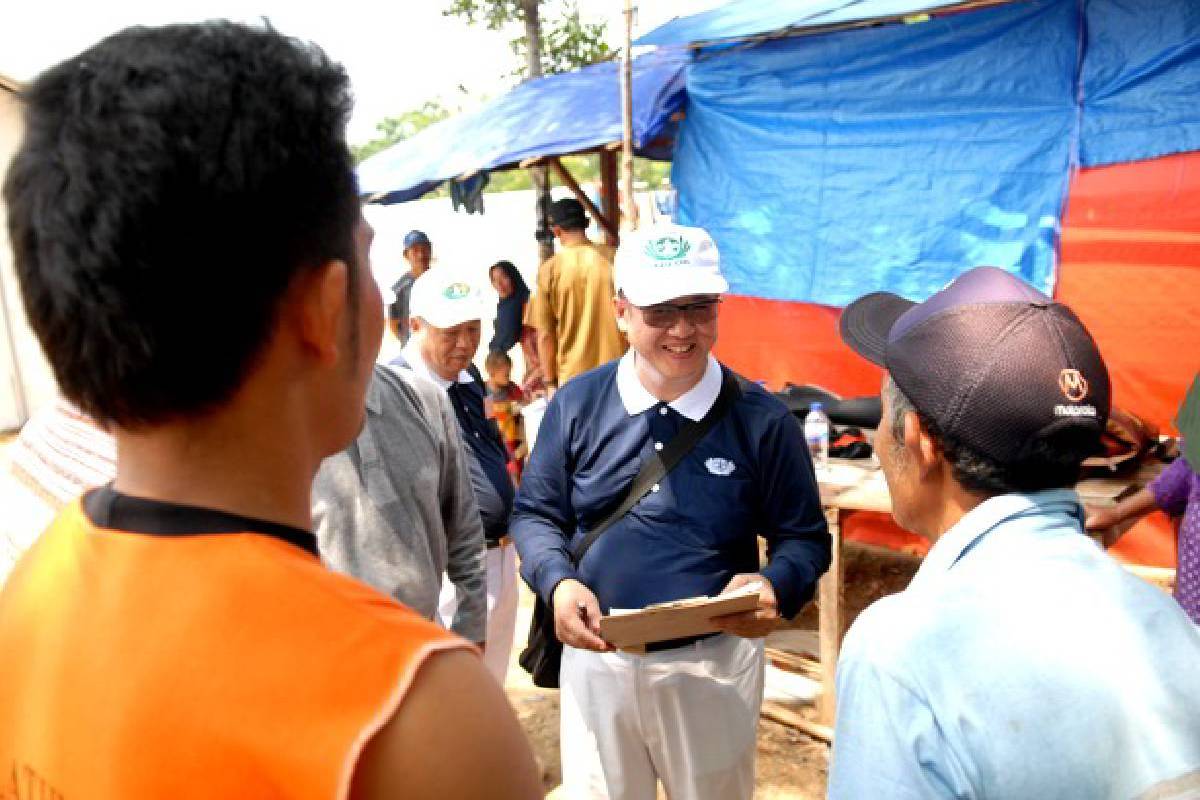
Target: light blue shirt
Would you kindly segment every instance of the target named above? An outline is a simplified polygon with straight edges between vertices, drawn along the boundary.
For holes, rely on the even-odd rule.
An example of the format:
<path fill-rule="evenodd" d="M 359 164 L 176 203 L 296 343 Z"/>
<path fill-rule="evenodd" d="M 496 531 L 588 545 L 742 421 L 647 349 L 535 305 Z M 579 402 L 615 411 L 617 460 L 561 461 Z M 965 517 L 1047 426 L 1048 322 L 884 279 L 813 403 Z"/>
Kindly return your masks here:
<path fill-rule="evenodd" d="M 907 590 L 876 602 L 860 616 L 847 635 L 837 669 L 838 712 L 829 785 L 830 798 L 983 798 L 1037 800 L 1052 798 L 1132 798 L 1141 796 L 1193 798 L 1200 789 L 1200 631 L 1169 596 L 1128 573 L 1081 533 L 1083 511 L 1073 490 L 990 498 L 967 514 L 935 544 Z"/>

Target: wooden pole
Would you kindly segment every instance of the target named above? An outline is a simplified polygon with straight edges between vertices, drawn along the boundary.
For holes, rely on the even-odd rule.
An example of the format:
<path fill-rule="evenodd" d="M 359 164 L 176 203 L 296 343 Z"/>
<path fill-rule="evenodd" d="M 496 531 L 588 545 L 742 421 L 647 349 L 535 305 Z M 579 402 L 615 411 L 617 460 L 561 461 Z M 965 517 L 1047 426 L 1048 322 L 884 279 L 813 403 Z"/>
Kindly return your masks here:
<path fill-rule="evenodd" d="M 625 0 L 625 44 L 620 72 L 621 76 L 621 94 L 623 125 L 622 190 L 624 211 L 631 229 L 636 230 L 639 223 L 637 206 L 635 202 L 633 180 L 632 103 L 632 35 L 634 11 L 633 0 Z"/>
<path fill-rule="evenodd" d="M 829 570 L 820 579 L 818 585 L 819 620 L 819 642 L 822 677 L 822 693 L 819 703 L 819 723 L 828 726 L 833 725 L 836 717 L 836 693 L 835 670 L 838 658 L 842 633 L 843 567 L 839 508 L 826 506 L 824 510 L 831 539 L 831 564 Z"/>

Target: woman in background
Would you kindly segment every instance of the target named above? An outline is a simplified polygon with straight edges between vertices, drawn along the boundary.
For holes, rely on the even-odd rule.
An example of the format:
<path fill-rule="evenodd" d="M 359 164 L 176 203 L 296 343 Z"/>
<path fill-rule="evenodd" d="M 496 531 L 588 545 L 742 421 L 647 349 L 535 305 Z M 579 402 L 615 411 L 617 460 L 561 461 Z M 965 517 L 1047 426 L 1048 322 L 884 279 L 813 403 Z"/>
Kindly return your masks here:
<path fill-rule="evenodd" d="M 495 263 L 489 270 L 489 277 L 500 298 L 497 309 L 493 337 L 489 344 L 489 352 L 507 353 L 517 342 L 521 344 L 525 365 L 523 385 L 526 392 L 533 391 L 541 386 L 541 370 L 536 348 L 536 329 L 526 323 L 527 307 L 530 297 L 530 290 L 517 269 L 510 261 L 502 260 Z"/>

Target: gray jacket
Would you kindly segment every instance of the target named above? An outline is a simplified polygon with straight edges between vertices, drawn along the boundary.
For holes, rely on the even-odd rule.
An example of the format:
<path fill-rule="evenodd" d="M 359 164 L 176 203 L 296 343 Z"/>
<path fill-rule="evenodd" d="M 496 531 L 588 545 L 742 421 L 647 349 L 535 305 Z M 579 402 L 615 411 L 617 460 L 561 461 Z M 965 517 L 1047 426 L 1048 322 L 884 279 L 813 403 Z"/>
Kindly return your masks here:
<path fill-rule="evenodd" d="M 451 629 L 474 643 L 486 639 L 486 555 L 483 531 L 454 414 L 446 394 L 431 381 L 377 364 L 366 395 L 366 422 L 360 435 L 348 449 L 324 461 L 314 483 L 314 524 L 322 557 L 332 569 L 355 576 L 428 618 L 435 619 L 443 571 L 456 586 L 459 603 Z"/>

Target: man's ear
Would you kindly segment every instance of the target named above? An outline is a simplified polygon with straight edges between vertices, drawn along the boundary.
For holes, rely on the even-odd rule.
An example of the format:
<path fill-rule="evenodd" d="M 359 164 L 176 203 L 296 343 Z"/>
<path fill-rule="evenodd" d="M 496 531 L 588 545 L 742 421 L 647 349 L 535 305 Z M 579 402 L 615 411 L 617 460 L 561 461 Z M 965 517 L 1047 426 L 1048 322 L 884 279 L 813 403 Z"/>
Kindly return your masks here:
<path fill-rule="evenodd" d="M 420 332 L 421 328 L 421 323 L 418 317 L 410 316 L 408 319 L 408 323 L 411 333 L 415 334 Z"/>
<path fill-rule="evenodd" d="M 613 303 L 614 313 L 616 317 L 616 326 L 621 333 L 628 334 L 628 323 L 625 314 L 629 304 L 626 299 L 618 295 L 613 298 Z"/>
<path fill-rule="evenodd" d="M 922 424 L 918 415 L 911 410 L 905 413 L 904 436 L 904 442 L 905 448 L 917 466 L 920 477 L 924 479 L 936 468 L 940 465 L 940 454 L 935 440 Z"/>
<path fill-rule="evenodd" d="M 305 349 L 316 356 L 322 364 L 332 364 L 338 360 L 342 344 L 345 339 L 343 331 L 348 312 L 349 267 L 344 261 L 336 259 L 326 262 L 313 270 L 300 281 L 295 297 L 300 338 Z"/>

